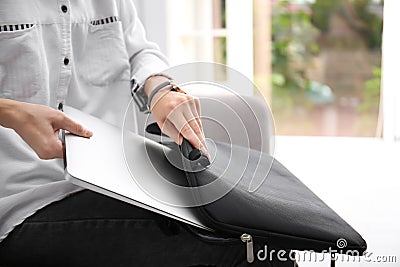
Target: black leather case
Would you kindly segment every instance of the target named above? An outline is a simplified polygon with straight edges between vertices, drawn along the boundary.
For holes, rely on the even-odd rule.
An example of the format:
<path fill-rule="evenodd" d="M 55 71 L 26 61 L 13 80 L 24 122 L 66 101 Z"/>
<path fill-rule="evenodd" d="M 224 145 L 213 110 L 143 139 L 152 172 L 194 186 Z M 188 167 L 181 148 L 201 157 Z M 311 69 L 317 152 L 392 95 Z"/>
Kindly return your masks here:
<path fill-rule="evenodd" d="M 259 151 L 224 143 L 216 142 L 216 155 L 212 162 L 206 169 L 197 172 L 185 171 L 189 186 L 200 188 L 216 181 L 213 189 L 222 191 L 229 187 L 229 192 L 211 203 L 201 204 L 207 201 L 214 190 L 194 190 L 193 196 L 198 204 L 196 208 L 201 215 L 204 224 L 217 231 L 214 235 L 220 236 L 222 241 L 230 238 L 243 239 L 244 234 L 250 235 L 253 242 L 275 248 L 298 250 L 312 250 L 316 252 L 328 252 L 345 253 L 349 251 L 357 251 L 361 256 L 367 247 L 365 240 L 344 220 L 294 175 L 275 159 L 269 155 Z M 225 174 L 227 166 L 232 169 L 242 165 L 242 158 L 232 157 L 232 149 L 237 153 L 249 155 L 245 170 L 229 170 L 240 174 L 240 180 Z M 206 157 L 192 150 L 195 150 L 185 139 L 180 148 L 184 157 L 194 160 L 199 161 L 199 157 Z M 266 175 L 261 177 L 263 181 L 255 191 L 251 192 L 248 187 L 255 175 Z M 257 170 L 259 164 L 266 166 L 271 166 L 268 173 L 262 173 Z M 304 168 L 313 168 L 311 164 Z M 149 132 L 159 133 L 153 129 Z M 323 179 L 323 172 L 320 177 Z"/>

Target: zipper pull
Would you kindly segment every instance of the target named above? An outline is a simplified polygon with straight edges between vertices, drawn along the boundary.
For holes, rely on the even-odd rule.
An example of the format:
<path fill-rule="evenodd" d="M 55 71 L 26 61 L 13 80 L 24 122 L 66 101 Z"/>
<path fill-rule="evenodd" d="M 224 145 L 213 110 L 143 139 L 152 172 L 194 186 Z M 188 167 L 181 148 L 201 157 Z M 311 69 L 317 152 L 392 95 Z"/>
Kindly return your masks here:
<path fill-rule="evenodd" d="M 246 244 L 247 261 L 248 263 L 252 263 L 254 261 L 253 244 L 252 236 L 248 234 L 244 233 L 245 234 L 242 234 L 240 238 L 242 242 L 245 242 Z"/>

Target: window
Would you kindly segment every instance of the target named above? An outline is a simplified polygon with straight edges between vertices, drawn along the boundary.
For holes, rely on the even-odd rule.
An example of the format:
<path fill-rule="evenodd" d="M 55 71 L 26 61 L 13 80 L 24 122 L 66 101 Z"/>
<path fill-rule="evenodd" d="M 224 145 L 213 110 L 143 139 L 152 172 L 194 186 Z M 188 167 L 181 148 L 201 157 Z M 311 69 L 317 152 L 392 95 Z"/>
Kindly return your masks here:
<path fill-rule="evenodd" d="M 176 65 L 191 62 L 200 61 L 215 62 L 225 64 L 239 71 L 252 80 L 253 74 L 253 47 L 252 20 L 252 1 L 224 0 L 169 0 L 167 3 L 167 30 L 168 34 L 167 43 L 167 51 L 172 65 Z M 253 94 L 253 92 L 241 91 L 238 87 L 238 93 L 247 94 Z M 229 79 L 229 77 L 221 77 L 221 79 Z"/>
<path fill-rule="evenodd" d="M 283 135 L 373 136 L 400 136 L 399 96 L 393 86 L 385 87 L 382 106 L 380 85 L 381 75 L 381 40 L 383 13 L 383 1 L 379 0 L 173 0 L 162 1 L 165 12 L 157 15 L 158 19 L 154 21 L 153 6 L 158 0 L 136 0 L 145 12 L 145 24 L 151 39 L 161 44 L 161 48 L 166 52 L 172 65 L 196 61 L 213 61 L 225 64 L 238 70 L 254 81 L 272 105 L 278 134 Z M 388 29 L 387 39 L 395 38 L 386 43 L 392 43 L 390 55 L 396 55 L 395 47 L 399 46 L 395 40 L 396 33 L 394 26 Z M 397 25 L 395 11 L 400 6 L 395 6 L 385 16 L 391 16 L 393 21 L 391 25 Z M 391 76 L 387 69 L 386 84 L 394 85 L 395 72 Z M 386 57 L 387 66 L 396 66 L 395 57 Z M 238 93 L 251 94 L 255 92 L 242 92 Z"/>
<path fill-rule="evenodd" d="M 277 128 L 277 134 L 290 135 L 366 136 L 375 136 L 379 127 L 378 123 L 380 94 L 381 64 L 381 52 L 383 5 L 380 1 L 362 0 L 351 0 L 341 1 L 337 0 L 289 1 L 281 0 L 272 3 L 272 106 Z"/>

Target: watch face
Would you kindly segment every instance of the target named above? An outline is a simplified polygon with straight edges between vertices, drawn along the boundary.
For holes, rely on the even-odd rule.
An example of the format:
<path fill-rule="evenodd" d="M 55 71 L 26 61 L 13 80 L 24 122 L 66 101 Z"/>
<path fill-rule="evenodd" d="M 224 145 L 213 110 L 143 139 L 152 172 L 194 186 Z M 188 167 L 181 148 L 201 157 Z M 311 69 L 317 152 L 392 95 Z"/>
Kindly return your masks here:
<path fill-rule="evenodd" d="M 131 94 L 135 103 L 138 107 L 141 113 L 142 112 L 146 112 L 148 111 L 147 102 L 147 96 L 144 91 L 144 86 L 140 86 L 136 79 L 132 79 L 131 82 Z"/>

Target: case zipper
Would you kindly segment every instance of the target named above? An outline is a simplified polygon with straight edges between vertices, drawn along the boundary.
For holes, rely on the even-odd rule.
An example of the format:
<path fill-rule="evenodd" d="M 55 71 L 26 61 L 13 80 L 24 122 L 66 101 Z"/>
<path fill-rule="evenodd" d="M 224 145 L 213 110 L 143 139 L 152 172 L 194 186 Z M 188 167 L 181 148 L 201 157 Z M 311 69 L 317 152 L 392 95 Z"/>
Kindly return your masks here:
<path fill-rule="evenodd" d="M 195 227 L 189 226 L 191 225 L 186 225 L 187 229 L 198 238 L 203 241 L 214 243 L 226 243 L 231 244 L 239 242 L 242 242 L 246 243 L 246 254 L 247 262 L 250 263 L 254 262 L 254 253 L 253 242 L 253 238 L 250 234 L 244 233 L 240 236 L 240 241 L 239 241 L 237 237 L 227 238 L 213 237 L 205 234 L 200 231 Z"/>
<path fill-rule="evenodd" d="M 242 242 L 244 242 L 246 243 L 246 247 L 247 261 L 248 263 L 252 263 L 254 260 L 253 243 L 253 241 L 252 236 L 246 233 L 243 233 L 240 238 Z"/>

